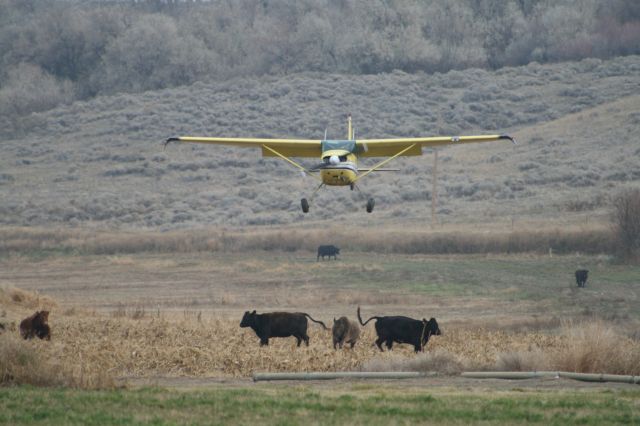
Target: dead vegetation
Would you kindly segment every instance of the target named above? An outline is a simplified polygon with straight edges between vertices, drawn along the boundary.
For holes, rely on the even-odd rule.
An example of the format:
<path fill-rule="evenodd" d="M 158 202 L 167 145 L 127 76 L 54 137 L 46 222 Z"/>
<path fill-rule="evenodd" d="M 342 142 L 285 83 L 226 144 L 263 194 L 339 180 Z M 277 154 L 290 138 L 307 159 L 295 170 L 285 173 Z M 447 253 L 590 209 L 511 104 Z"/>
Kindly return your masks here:
<path fill-rule="evenodd" d="M 295 339 L 271 339 L 269 347 L 259 347 L 257 338 L 252 331 L 239 328 L 239 318 L 202 318 L 201 313 L 186 311 L 182 314 L 142 314 L 134 310 L 111 316 L 79 311 L 56 314 L 50 321 L 54 336 L 51 342 L 21 340 L 14 330 L 1 335 L 0 370 L 3 384 L 26 383 L 38 385 L 61 385 L 93 388 L 113 385 L 115 378 L 164 376 L 245 377 L 257 371 L 287 372 L 298 371 L 435 371 L 445 374 L 456 374 L 464 370 L 529 370 L 552 369 L 581 372 L 603 372 L 617 374 L 640 374 L 640 343 L 620 335 L 610 325 L 603 323 L 567 323 L 562 328 L 536 332 L 517 332 L 495 331 L 458 325 L 444 330 L 444 334 L 431 339 L 424 354 L 414 355 L 412 346 L 400 345 L 391 352 L 380 353 L 374 345 L 375 332 L 373 327 L 363 327 L 362 337 L 353 349 L 333 350 L 331 333 L 310 325 L 310 347 L 295 348 Z"/>
<path fill-rule="evenodd" d="M 97 389 L 110 388 L 116 386 L 113 376 L 99 366 L 93 366 L 89 370 L 84 363 L 73 363 L 65 356 L 59 344 L 51 346 L 51 342 L 36 339 L 28 341 L 24 340 L 16 333 L 10 331 L 0 334 L 0 386 L 27 384 L 37 386 L 61 386 L 88 389 Z"/>
<path fill-rule="evenodd" d="M 640 370 L 640 345 L 638 341 L 623 335 L 615 330 L 613 326 L 602 321 L 594 321 L 581 323 L 567 322 L 560 329 L 559 333 L 560 344 L 552 348 L 544 348 L 538 347 L 524 351 L 506 352 L 499 354 L 496 364 L 496 369 L 504 371 L 534 371 L 546 370 L 591 373 L 602 373 L 630 375 L 637 375 Z"/>
<path fill-rule="evenodd" d="M 65 386 L 89 389 L 111 387 L 115 386 L 112 376 L 101 368 L 93 368 L 89 370 L 81 363 L 70 363 L 64 356 L 61 346 L 48 341 L 38 339 L 24 340 L 20 335 L 18 328 L 20 320 L 39 309 L 55 310 L 59 306 L 52 298 L 41 295 L 37 292 L 26 291 L 18 288 L 0 288 L 0 310 L 2 314 L 0 323 L 6 324 L 5 328 L 0 330 L 0 385 L 27 384 L 38 386 Z M 54 340 L 58 337 L 54 328 L 53 335 Z"/>
<path fill-rule="evenodd" d="M 380 229 L 373 233 L 364 228 L 335 226 L 329 229 L 290 228 L 250 229 L 231 231 L 218 228 L 166 232 L 140 231 L 92 231 L 81 229 L 58 228 L 53 230 L 34 227 L 0 227 L 0 254 L 40 253 L 109 255 L 139 253 L 242 252 L 257 250 L 290 252 L 303 251 L 314 251 L 320 245 L 330 241 L 347 250 L 377 253 L 432 254 L 511 253 L 548 253 L 549 249 L 557 253 L 573 253 L 577 252 L 597 254 L 614 252 L 615 243 L 614 234 L 610 228 L 592 224 L 588 226 L 544 229 L 532 227 L 514 230 L 479 231 L 470 227 L 458 227 L 447 230 L 410 230 Z"/>

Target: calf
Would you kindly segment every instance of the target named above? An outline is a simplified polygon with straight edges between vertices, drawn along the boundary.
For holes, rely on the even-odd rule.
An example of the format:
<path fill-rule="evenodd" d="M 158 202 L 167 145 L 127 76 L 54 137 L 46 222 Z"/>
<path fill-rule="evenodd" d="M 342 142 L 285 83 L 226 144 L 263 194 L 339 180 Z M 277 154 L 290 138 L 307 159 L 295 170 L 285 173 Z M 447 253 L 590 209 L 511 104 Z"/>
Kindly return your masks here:
<path fill-rule="evenodd" d="M 51 333 L 49 325 L 47 324 L 49 311 L 37 311 L 32 315 L 22 320 L 19 327 L 21 336 L 25 339 L 29 339 L 36 337 L 43 339 L 50 340 Z"/>
<path fill-rule="evenodd" d="M 582 288 L 585 287 L 588 276 L 588 270 L 581 269 L 575 271 L 575 275 L 577 286 Z"/>
<path fill-rule="evenodd" d="M 391 350 L 394 342 L 413 344 L 415 352 L 423 351 L 431 335 L 441 335 L 441 331 L 435 318 L 431 318 L 428 322 L 426 319 L 418 320 L 402 316 L 374 316 L 363 322 L 360 315 L 360 307 L 358 307 L 357 312 L 358 319 L 361 325 L 364 326 L 373 319 L 377 320 L 375 326 L 378 337 L 375 343 L 382 352 L 382 343 L 384 342 L 389 350 Z"/>
<path fill-rule="evenodd" d="M 346 316 L 342 316 L 337 321 L 334 317 L 333 329 L 332 327 L 333 343 L 334 350 L 337 347 L 342 348 L 344 343 L 349 343 L 352 349 L 360 336 L 360 330 L 357 323 L 349 320 Z"/>
<path fill-rule="evenodd" d="M 328 256 L 330 260 L 332 255 L 336 261 L 337 259 L 336 255 L 340 253 L 340 249 L 337 247 L 333 245 L 322 245 L 318 247 L 317 254 L 317 262 L 321 256 L 324 259 L 325 256 Z"/>
<path fill-rule="evenodd" d="M 329 330 L 323 322 L 314 320 L 311 316 L 305 313 L 296 313 L 278 312 L 259 314 L 254 310 L 253 312 L 246 311 L 240 323 L 240 327 L 251 327 L 260 339 L 260 346 L 268 345 L 269 338 L 274 337 L 287 337 L 291 336 L 296 337 L 298 348 L 303 339 L 308 347 L 309 345 L 309 337 L 307 334 L 308 323 L 307 318 L 322 325 L 325 330 Z"/>

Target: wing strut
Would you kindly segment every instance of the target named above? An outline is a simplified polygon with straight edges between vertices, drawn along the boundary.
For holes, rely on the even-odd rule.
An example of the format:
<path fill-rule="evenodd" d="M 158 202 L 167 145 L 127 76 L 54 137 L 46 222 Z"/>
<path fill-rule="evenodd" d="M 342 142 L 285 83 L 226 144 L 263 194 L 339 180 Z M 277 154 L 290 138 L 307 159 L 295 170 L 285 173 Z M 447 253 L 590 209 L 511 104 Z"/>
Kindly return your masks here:
<path fill-rule="evenodd" d="M 364 173 L 357 176 L 354 180 L 354 182 L 366 176 L 377 169 L 381 168 L 383 166 L 387 163 L 399 156 L 403 155 L 402 154 L 416 146 L 416 143 L 415 143 L 411 145 L 402 150 L 396 154 L 380 162 L 370 169 Z"/>
<path fill-rule="evenodd" d="M 298 163 L 283 155 L 277 151 L 268 146 L 263 144 L 262 146 L 265 150 L 266 149 L 282 159 L 286 161 L 295 167 L 299 169 L 305 174 L 307 175 L 315 178 L 322 182 L 322 179 L 318 176 L 312 173 L 304 167 Z"/>

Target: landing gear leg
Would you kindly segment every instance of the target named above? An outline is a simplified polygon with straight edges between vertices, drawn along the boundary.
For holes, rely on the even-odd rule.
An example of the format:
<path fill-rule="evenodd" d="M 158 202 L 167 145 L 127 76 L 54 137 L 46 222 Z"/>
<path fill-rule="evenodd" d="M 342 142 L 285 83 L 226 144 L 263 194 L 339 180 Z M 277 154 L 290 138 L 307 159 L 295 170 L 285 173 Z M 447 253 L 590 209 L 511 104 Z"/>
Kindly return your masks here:
<path fill-rule="evenodd" d="M 317 193 L 324 185 L 324 183 L 321 183 L 314 191 L 311 196 L 308 202 L 306 198 L 301 199 L 301 206 L 303 213 L 308 213 L 310 204 L 309 203 L 309 201 L 314 201 L 313 200 L 313 199 Z"/>

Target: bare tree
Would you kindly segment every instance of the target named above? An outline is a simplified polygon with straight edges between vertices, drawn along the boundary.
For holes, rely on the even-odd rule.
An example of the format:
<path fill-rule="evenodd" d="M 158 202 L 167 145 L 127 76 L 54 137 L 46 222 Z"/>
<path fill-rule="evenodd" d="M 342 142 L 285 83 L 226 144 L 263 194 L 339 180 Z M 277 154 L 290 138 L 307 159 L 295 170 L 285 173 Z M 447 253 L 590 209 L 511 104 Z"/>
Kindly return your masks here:
<path fill-rule="evenodd" d="M 619 249 L 625 260 L 637 260 L 640 255 L 640 189 L 631 189 L 622 192 L 614 199 L 613 204 L 614 208 L 613 215 L 613 220 L 614 228 L 619 244 Z"/>

